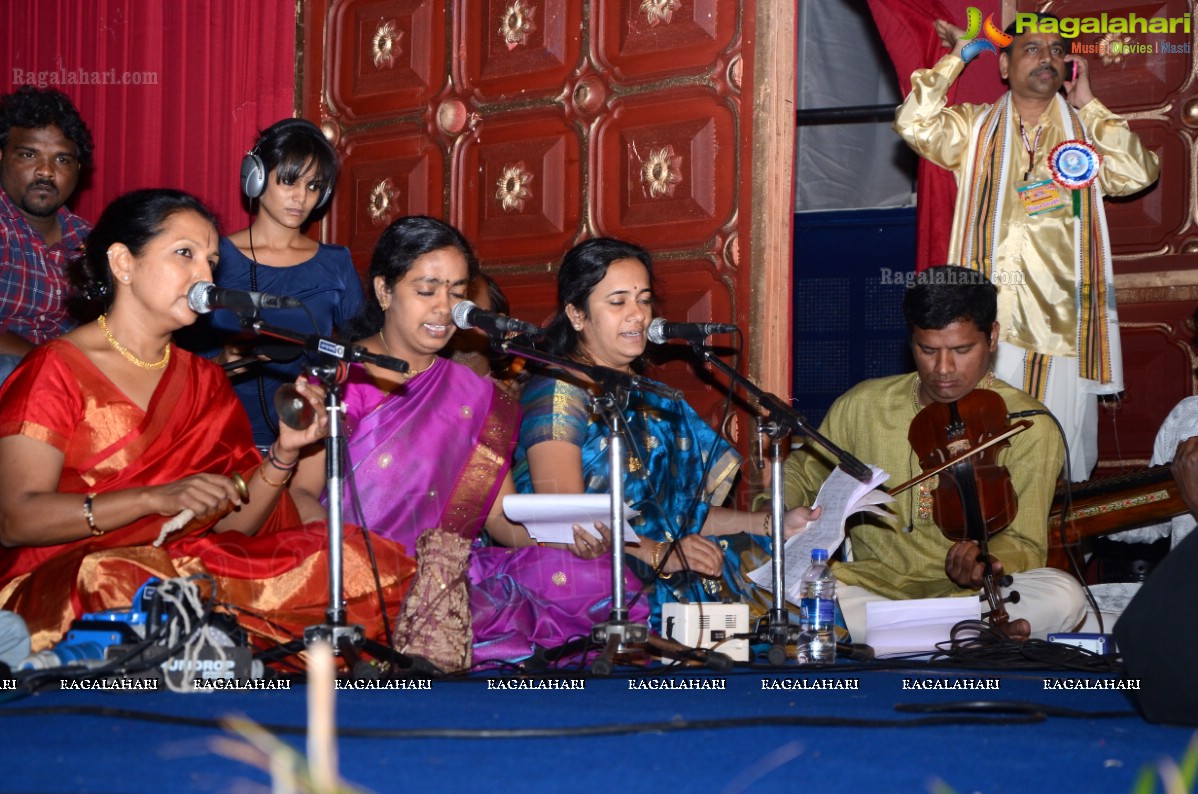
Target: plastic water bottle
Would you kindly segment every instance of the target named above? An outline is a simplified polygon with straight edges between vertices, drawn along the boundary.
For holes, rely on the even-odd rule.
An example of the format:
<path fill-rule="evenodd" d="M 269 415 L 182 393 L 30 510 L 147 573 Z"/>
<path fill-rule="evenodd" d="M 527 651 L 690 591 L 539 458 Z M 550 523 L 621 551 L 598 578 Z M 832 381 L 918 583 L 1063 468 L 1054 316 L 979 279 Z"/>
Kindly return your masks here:
<path fill-rule="evenodd" d="M 801 630 L 803 635 L 799 650 L 799 661 L 803 662 L 803 643 L 806 643 L 807 662 L 814 664 L 828 664 L 836 661 L 835 614 L 835 599 L 836 579 L 827 563 L 828 553 L 823 549 L 813 549 L 811 564 L 802 577 Z"/>

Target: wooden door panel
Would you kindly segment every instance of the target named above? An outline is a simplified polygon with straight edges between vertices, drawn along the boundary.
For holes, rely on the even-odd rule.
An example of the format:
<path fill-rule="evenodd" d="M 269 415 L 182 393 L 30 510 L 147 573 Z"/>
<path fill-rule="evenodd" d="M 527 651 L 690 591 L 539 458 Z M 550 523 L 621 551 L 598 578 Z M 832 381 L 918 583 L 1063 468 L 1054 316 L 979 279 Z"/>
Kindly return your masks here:
<path fill-rule="evenodd" d="M 583 5 L 575 0 L 555 0 L 551 2 L 534 2 L 530 0 L 473 0 L 463 4 L 463 41 L 458 76 L 463 92 L 471 94 L 480 101 L 502 101 L 517 97 L 527 100 L 558 94 L 582 59 L 580 31 Z"/>
<path fill-rule="evenodd" d="M 366 271 L 374 247 L 382 230 L 395 219 L 405 215 L 441 214 L 445 187 L 443 179 L 447 169 L 442 148 L 436 145 L 421 128 L 400 127 L 381 132 L 348 134 L 342 142 L 342 168 L 337 191 L 342 200 L 333 202 L 327 218 L 333 240 L 348 247 L 360 271 Z"/>
<path fill-rule="evenodd" d="M 1137 376 L 1127 378 L 1126 390 L 1118 401 L 1100 403 L 1100 468 L 1122 468 L 1147 464 L 1152 455 L 1155 436 L 1160 423 L 1178 401 L 1195 393 L 1195 369 L 1193 312 L 1195 304 L 1191 302 L 1123 304 L 1120 320 L 1124 359 L 1129 368 L 1134 367 Z"/>
<path fill-rule="evenodd" d="M 655 92 L 613 104 L 611 114 L 601 120 L 595 133 L 594 173 L 602 176 L 595 183 L 598 228 L 605 234 L 652 242 L 654 246 L 666 248 L 704 246 L 726 225 L 736 220 L 736 195 L 725 188 L 737 184 L 736 118 L 732 108 L 712 92 L 701 90 Z"/>
<path fill-rule="evenodd" d="M 1156 45 L 1159 41 L 1182 46 L 1190 40 L 1184 33 L 1166 34 L 1149 34 L 1136 32 L 1127 34 L 1105 33 L 1082 33 L 1070 41 L 1092 46 L 1105 45 L 1108 51 L 1101 53 L 1088 52 L 1080 54 L 1091 66 L 1091 83 L 1096 96 L 1109 106 L 1132 110 L 1160 107 L 1190 81 L 1188 56 L 1162 58 L 1159 53 L 1115 52 L 1109 46 L 1127 43 Z M 1140 18 L 1184 16 L 1189 13 L 1185 0 L 1167 0 L 1143 3 L 1129 3 L 1116 0 L 1064 0 L 1053 5 L 1052 12 L 1060 17 L 1098 17 L 1105 12 L 1110 17 L 1127 17 L 1133 13 Z"/>
<path fill-rule="evenodd" d="M 636 81 L 672 74 L 710 70 L 734 44 L 739 28 L 739 15 L 735 4 L 716 0 L 640 0 L 632 2 L 604 2 L 600 0 L 593 5 L 596 13 L 595 62 L 616 79 Z"/>
<path fill-rule="evenodd" d="M 453 218 L 484 261 L 497 264 L 505 260 L 535 259 L 550 260 L 569 248 L 582 231 L 583 204 L 581 162 L 582 145 L 577 129 L 566 121 L 558 110 L 498 115 L 484 120 L 458 150 L 455 171 Z"/>
<path fill-rule="evenodd" d="M 1186 202 L 1174 199 L 1189 192 L 1188 168 L 1175 166 L 1188 160 L 1190 147 L 1184 137 L 1162 120 L 1144 120 L 1134 122 L 1134 128 L 1146 147 L 1157 155 L 1162 165 L 1160 176 L 1155 185 L 1131 198 L 1106 198 L 1106 210 L 1113 250 L 1117 257 L 1124 257 L 1131 270 L 1142 255 L 1165 253 L 1172 240 L 1191 222 L 1186 213 Z"/>
<path fill-rule="evenodd" d="M 713 318 L 730 318 L 734 316 L 734 297 L 732 285 L 721 272 L 721 267 L 710 260 L 693 259 L 665 260 L 659 258 L 655 262 L 656 295 L 670 320 L 680 322 L 706 322 Z M 727 390 L 725 376 L 717 375 L 713 379 L 698 377 L 694 356 L 686 345 L 674 342 L 667 351 L 653 351 L 661 362 L 652 375 L 672 384 L 683 384 L 688 401 L 697 412 L 715 426 L 719 421 L 718 412 Z M 718 343 L 733 345 L 737 341 L 732 337 L 717 337 Z"/>
<path fill-rule="evenodd" d="M 352 122 L 376 116 L 422 110 L 447 79 L 444 3 L 433 0 L 350 0 L 335 5 L 328 24 L 325 82 L 330 108 L 342 122 Z"/>

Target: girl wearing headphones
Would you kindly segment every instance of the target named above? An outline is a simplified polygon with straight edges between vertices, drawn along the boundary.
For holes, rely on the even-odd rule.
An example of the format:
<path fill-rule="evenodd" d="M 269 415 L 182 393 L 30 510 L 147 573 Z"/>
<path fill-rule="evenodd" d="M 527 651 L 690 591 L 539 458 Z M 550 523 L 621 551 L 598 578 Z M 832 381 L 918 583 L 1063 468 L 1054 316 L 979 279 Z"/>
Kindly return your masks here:
<path fill-rule="evenodd" d="M 315 213 L 327 207 L 338 172 L 337 153 L 317 126 L 304 119 L 283 119 L 265 130 L 241 164 L 241 187 L 256 213 L 250 226 L 221 239 L 215 281 L 218 286 L 298 298 L 306 309 L 261 309 L 260 316 L 266 324 L 327 336 L 344 327 L 362 308 L 364 291 L 347 248 L 315 242 L 302 231 Z M 211 314 L 213 327 L 225 347 L 224 362 L 248 356 L 258 361 L 232 374 L 234 387 L 250 418 L 257 446 L 266 448 L 276 439 L 278 419 L 273 397 L 281 384 L 293 382 L 308 362 L 298 347 L 244 336 L 237 315 L 220 308 Z"/>

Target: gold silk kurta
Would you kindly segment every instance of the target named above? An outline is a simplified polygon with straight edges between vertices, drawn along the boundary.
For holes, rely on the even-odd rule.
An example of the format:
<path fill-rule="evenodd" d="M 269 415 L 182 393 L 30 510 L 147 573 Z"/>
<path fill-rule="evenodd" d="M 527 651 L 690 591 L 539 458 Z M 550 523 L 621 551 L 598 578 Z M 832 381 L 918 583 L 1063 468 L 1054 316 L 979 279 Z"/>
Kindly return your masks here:
<path fill-rule="evenodd" d="M 1067 131 L 1068 119 L 1063 115 L 1064 101 L 1051 105 L 1041 118 L 1022 120 L 1026 143 L 1020 133 L 1020 119 L 1013 109 L 1010 127 L 999 126 L 999 145 L 1006 147 L 1005 185 L 999 201 L 994 251 L 978 253 L 975 258 L 990 256 L 990 276 L 999 289 L 998 320 L 1001 326 L 1001 340 L 1034 352 L 1056 356 L 1078 357 L 1078 280 L 1075 253 L 1077 244 L 1070 190 L 1061 189 L 1066 206 L 1029 217 L 1015 188 L 1022 184 L 1052 179 L 1047 160 L 1052 149 L 1063 141 L 1080 137 Z M 960 57 L 949 54 L 930 69 L 917 70 L 912 77 L 912 90 L 897 112 L 894 128 L 919 155 L 954 172 L 959 186 L 948 261 L 976 268 L 974 263 L 962 261 L 969 183 L 982 178 L 971 172 L 982 119 L 992 105 L 962 104 L 945 107 L 946 93 L 965 66 Z M 1146 150 L 1127 122 L 1094 99 L 1076 112 L 1090 140 L 1103 157 L 1097 182 L 1100 195 L 1129 195 L 1154 183 L 1160 170 L 1156 155 Z M 1102 226 L 1097 230 L 1105 240 L 1105 218 L 1099 201 L 1091 221 Z M 1114 314 L 1113 288 L 1107 294 L 1107 308 Z M 1118 345 L 1117 333 L 1111 343 Z"/>
<path fill-rule="evenodd" d="M 847 520 L 855 561 L 834 564 L 834 572 L 840 582 L 860 586 L 891 599 L 959 596 L 968 593 L 946 577 L 945 559 L 952 542 L 944 537 L 929 515 L 921 516 L 919 485 L 895 497 L 893 527 L 863 513 Z M 891 475 L 886 484 L 890 488 L 908 480 L 920 472 L 918 461 L 907 440 L 908 429 L 917 412 L 914 395 L 918 375 L 914 373 L 862 382 L 835 401 L 819 431 L 830 440 L 866 463 L 877 465 Z M 1005 573 L 1016 573 L 1045 566 L 1047 549 L 1047 518 L 1063 457 L 1063 446 L 1049 417 L 1036 416 L 1032 427 L 1012 437 L 1010 446 L 1000 452 L 997 461 L 1009 469 L 1018 500 L 1018 512 L 1010 527 L 990 538 L 990 553 L 1001 561 Z M 793 452 L 784 465 L 784 496 L 788 507 L 811 504 L 832 467 L 832 461 L 814 444 Z M 990 388 L 1002 396 L 1010 412 L 1043 409 L 1042 404 L 998 379 Z M 899 529 L 908 526 L 914 527 L 910 534 Z"/>

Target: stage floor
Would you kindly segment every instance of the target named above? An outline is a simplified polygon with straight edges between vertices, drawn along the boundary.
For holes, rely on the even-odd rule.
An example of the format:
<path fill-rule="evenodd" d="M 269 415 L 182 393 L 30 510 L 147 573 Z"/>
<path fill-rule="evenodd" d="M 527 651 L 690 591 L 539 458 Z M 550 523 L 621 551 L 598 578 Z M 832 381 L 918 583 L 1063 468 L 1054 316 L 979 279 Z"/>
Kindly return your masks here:
<path fill-rule="evenodd" d="M 963 670 L 904 664 L 842 662 L 827 670 L 741 666 L 728 673 L 619 669 L 610 678 L 563 672 L 531 677 L 477 675 L 404 684 L 402 689 L 339 689 L 335 695 L 341 774 L 349 783 L 371 791 L 470 792 L 616 791 L 795 792 L 1002 792 L 1055 791 L 1130 792 L 1140 772 L 1165 758 L 1180 759 L 1195 733 L 1190 729 L 1150 725 L 1135 713 L 1114 675 Z M 302 680 L 283 680 L 286 689 L 189 693 L 60 689 L 8 701 L 0 707 L 0 741 L 7 761 L 0 789 L 7 792 L 220 792 L 269 790 L 265 772 L 213 752 L 214 739 L 227 733 L 214 721 L 241 714 L 265 726 L 296 748 L 303 748 L 307 689 Z"/>

